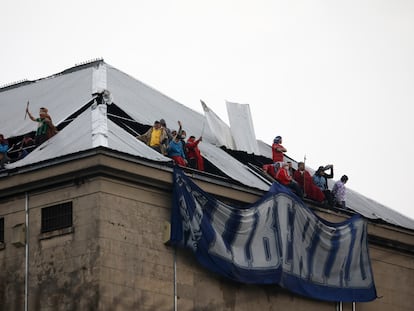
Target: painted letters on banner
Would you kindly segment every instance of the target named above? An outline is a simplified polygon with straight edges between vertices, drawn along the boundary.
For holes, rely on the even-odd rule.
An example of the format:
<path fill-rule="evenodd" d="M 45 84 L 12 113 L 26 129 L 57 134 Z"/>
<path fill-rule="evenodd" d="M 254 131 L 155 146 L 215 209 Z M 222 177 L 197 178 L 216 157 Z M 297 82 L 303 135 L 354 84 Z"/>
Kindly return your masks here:
<path fill-rule="evenodd" d="M 260 284 L 276 284 L 298 294 L 313 298 L 327 301 L 362 302 L 370 301 L 376 299 L 376 293 L 368 250 L 366 222 L 358 215 L 342 223 L 330 223 L 317 216 L 286 188 L 276 183 L 271 188 L 258 202 L 247 207 L 238 207 L 227 205 L 208 195 L 187 177 L 178 167 L 174 169 L 174 183 L 173 206 L 171 217 L 171 243 L 192 249 L 199 263 L 209 270 L 238 282 Z"/>

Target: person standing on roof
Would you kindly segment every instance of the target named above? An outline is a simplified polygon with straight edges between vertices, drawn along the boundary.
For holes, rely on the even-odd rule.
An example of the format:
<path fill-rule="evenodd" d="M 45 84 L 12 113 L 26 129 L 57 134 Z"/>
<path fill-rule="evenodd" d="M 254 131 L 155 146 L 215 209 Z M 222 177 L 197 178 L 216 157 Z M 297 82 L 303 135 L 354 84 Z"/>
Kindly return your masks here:
<path fill-rule="evenodd" d="M 287 150 L 286 148 L 282 146 L 282 137 L 280 136 L 276 136 L 274 139 L 272 146 L 272 158 L 274 163 L 279 163 L 284 162 L 284 153 L 288 151 Z"/>
<path fill-rule="evenodd" d="M 158 120 L 156 120 L 153 125 L 148 131 L 141 135 L 136 136 L 136 138 L 142 141 L 152 148 L 153 149 L 159 152 L 159 153 L 166 154 L 165 145 L 163 144 L 165 140 L 168 140 L 167 132 L 166 132 L 165 128 L 163 128 Z"/>
<path fill-rule="evenodd" d="M 185 142 L 186 136 L 186 131 L 181 129 L 182 130 L 177 133 L 179 133 L 180 141 L 181 142 L 183 151 L 185 152 L 186 148 L 186 140 Z M 180 134 L 181 131 L 181 136 Z"/>
<path fill-rule="evenodd" d="M 173 136 L 170 129 L 167 127 L 166 122 L 164 119 L 160 119 L 160 121 L 159 121 L 162 128 L 164 128 L 167 134 L 167 140 L 168 138 L 167 145 L 168 143 L 168 142 L 172 140 Z"/>
<path fill-rule="evenodd" d="M 175 163 L 181 166 L 187 166 L 187 162 L 180 138 L 181 137 L 177 134 L 169 144 L 167 148 L 167 155 L 174 160 Z"/>
<path fill-rule="evenodd" d="M 348 179 L 347 175 L 343 175 L 340 180 L 335 183 L 332 189 L 332 193 L 334 197 L 334 201 L 340 205 L 343 209 L 346 209 L 346 205 L 345 198 L 346 189 L 345 185 L 348 180 Z"/>
<path fill-rule="evenodd" d="M 177 133 L 177 130 L 172 130 L 171 132 L 171 129 L 169 135 L 168 132 L 169 128 L 167 131 L 168 139 L 168 143 L 167 141 L 166 147 L 168 147 L 168 145 L 173 139 L 177 134 L 178 133 L 180 133 L 181 136 L 182 126 L 182 125 L 181 121 L 178 120 L 177 122 L 179 127 Z"/>
<path fill-rule="evenodd" d="M 0 134 L 0 169 L 4 169 L 4 165 L 9 159 L 7 155 L 8 149 L 9 148 L 8 141 L 9 140 L 5 139 L 3 134 Z"/>
<path fill-rule="evenodd" d="M 32 121 L 38 122 L 38 126 L 35 135 L 35 143 L 37 146 L 41 144 L 53 136 L 57 133 L 57 129 L 56 128 L 53 124 L 52 120 L 49 114 L 48 113 L 48 109 L 43 107 L 40 108 L 39 113 L 39 118 L 35 118 L 29 111 L 28 106 L 27 104 L 26 111 L 26 112 Z"/>
<path fill-rule="evenodd" d="M 187 139 L 186 147 L 185 151 L 188 162 L 189 167 L 197 169 L 201 171 L 204 171 L 204 162 L 199 149 L 198 144 L 202 141 L 202 137 L 200 135 L 200 138 L 196 140 L 194 136 L 190 136 L 188 140 Z"/>
<path fill-rule="evenodd" d="M 329 179 L 333 178 L 334 174 L 333 169 L 333 165 L 328 165 L 324 166 L 320 166 L 313 176 L 312 178 L 314 183 L 321 189 L 324 194 L 326 199 L 329 206 L 333 206 L 333 200 L 331 192 L 328 187 L 328 184 L 327 179 Z M 327 170 L 331 170 L 329 174 L 326 173 Z"/>

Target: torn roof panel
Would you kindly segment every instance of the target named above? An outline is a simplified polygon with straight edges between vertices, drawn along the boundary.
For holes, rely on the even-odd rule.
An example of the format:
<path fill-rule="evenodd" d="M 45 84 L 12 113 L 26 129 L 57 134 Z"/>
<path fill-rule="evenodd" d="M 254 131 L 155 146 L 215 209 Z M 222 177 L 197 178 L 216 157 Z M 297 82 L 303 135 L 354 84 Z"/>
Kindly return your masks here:
<path fill-rule="evenodd" d="M 174 130 L 178 129 L 178 121 L 182 121 L 183 130 L 187 131 L 187 137 L 193 135 L 197 137 L 203 136 L 203 140 L 214 144 L 218 144 L 218 142 L 213 134 L 207 126 L 204 115 L 197 112 L 183 105 L 124 73 L 108 65 L 107 72 L 108 76 L 107 78 L 108 88 L 112 95 L 114 103 L 118 106 L 139 123 L 151 125 L 157 120 L 164 119 L 169 129 Z"/>
<path fill-rule="evenodd" d="M 233 135 L 235 145 L 237 150 L 241 150 L 259 155 L 259 149 L 254 129 L 250 108 L 248 104 L 241 104 L 229 102 L 227 101 L 226 103 L 230 125 L 231 134 Z"/>

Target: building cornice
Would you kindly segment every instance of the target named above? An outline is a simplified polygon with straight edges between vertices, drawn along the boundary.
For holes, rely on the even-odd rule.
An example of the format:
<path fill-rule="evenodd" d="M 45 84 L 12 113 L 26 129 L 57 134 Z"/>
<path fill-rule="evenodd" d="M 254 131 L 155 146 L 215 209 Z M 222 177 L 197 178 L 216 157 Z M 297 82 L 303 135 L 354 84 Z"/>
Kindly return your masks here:
<path fill-rule="evenodd" d="M 9 171 L 7 176 L 0 177 L 0 201 L 6 201 L 14 197 L 23 195 L 27 193 L 40 193 L 58 187 L 70 185 L 79 185 L 94 177 L 104 177 L 133 183 L 137 185 L 155 188 L 163 191 L 172 192 L 172 176 L 173 168 L 171 163 L 158 162 L 139 158 L 103 147 L 99 147 L 85 151 L 29 166 L 17 168 Z M 185 173 L 203 190 L 220 199 L 229 202 L 236 202 L 242 205 L 247 205 L 255 202 L 261 198 L 265 192 L 234 183 L 230 180 L 209 174 L 199 173 L 195 171 L 189 171 Z M 372 220 L 368 220 L 369 243 L 407 253 L 414 254 L 414 231 L 384 223 L 379 224 Z M 337 222 L 345 220 L 349 215 L 338 211 L 328 210 L 315 206 L 311 206 L 319 216 L 330 221 Z"/>

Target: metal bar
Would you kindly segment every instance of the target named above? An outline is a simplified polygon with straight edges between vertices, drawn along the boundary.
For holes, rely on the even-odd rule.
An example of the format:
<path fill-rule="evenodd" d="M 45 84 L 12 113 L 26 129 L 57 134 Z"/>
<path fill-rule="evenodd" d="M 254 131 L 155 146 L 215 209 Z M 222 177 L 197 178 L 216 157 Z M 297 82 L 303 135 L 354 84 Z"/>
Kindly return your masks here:
<path fill-rule="evenodd" d="M 26 241 L 25 246 L 25 309 L 23 310 L 28 311 L 29 293 L 29 199 L 27 191 L 25 194 L 25 237 Z"/>
<path fill-rule="evenodd" d="M 174 245 L 173 266 L 174 284 L 174 311 L 177 311 L 177 249 Z"/>

